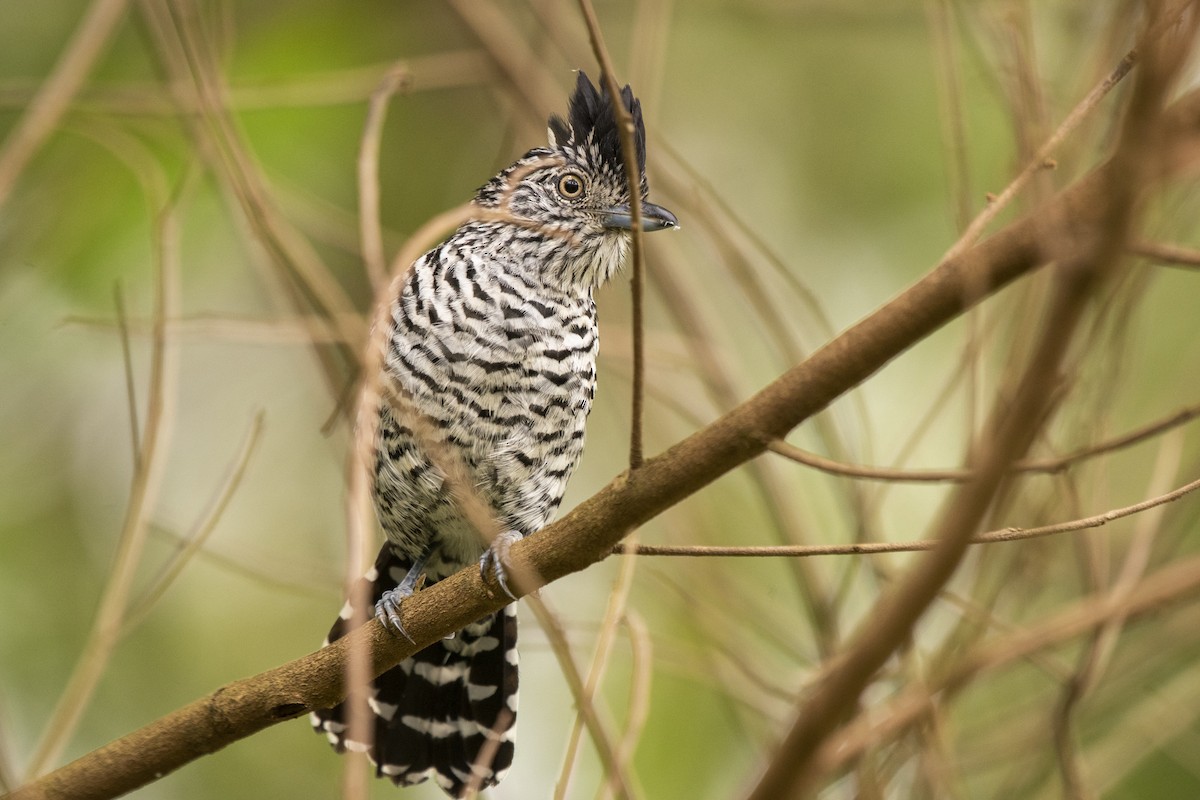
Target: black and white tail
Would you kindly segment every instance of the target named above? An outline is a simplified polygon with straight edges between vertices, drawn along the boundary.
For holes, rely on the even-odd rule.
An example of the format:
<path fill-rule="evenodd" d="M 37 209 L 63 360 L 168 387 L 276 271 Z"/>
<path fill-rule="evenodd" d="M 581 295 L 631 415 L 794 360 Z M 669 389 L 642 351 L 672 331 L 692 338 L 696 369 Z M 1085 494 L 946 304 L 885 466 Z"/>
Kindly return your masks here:
<path fill-rule="evenodd" d="M 347 738 L 346 704 L 313 712 L 311 719 L 315 729 L 324 733 L 337 751 L 365 751 L 376 766 L 377 776 L 386 776 L 399 786 L 413 785 L 431 777 L 453 797 L 462 797 L 470 785 L 484 788 L 496 784 L 512 764 L 518 681 L 515 606 L 511 605 L 464 628 L 453 636 L 430 646 L 374 679 L 369 700 L 374 736 L 370 746 Z M 412 562 L 385 543 L 373 568 L 363 579 L 371 583 L 371 609 L 383 593 L 395 587 L 405 576 Z M 326 644 L 346 634 L 352 614 L 349 602 L 329 632 Z"/>

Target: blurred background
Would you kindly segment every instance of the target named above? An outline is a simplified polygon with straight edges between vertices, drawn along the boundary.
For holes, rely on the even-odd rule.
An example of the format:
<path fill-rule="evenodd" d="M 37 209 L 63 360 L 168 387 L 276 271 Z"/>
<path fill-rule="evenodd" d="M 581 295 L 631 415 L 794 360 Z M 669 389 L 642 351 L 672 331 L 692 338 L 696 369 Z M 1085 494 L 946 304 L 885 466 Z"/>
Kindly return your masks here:
<path fill-rule="evenodd" d="M 373 294 L 360 236 L 360 155 L 371 95 L 392 80 L 375 164 L 365 162 L 366 186 L 377 186 L 385 257 L 432 216 L 461 203 L 511 159 L 544 142 L 546 116 L 563 112 L 576 68 L 598 73 L 578 7 L 551 0 L 166 2 L 0 2 L 0 779 L 15 787 L 31 768 L 51 769 L 221 686 L 315 650 L 342 603 L 344 469 L 350 436 L 343 411 Z M 677 212 L 683 232 L 648 240 L 647 452 L 653 455 L 726 411 L 930 269 L 1082 98 L 1117 67 L 1139 27 L 1135 3 L 1095 1 L 595 2 L 621 82 L 632 82 L 647 115 L 651 199 Z M 596 702 L 628 761 L 624 769 L 636 797 L 729 798 L 751 786 L 820 665 L 913 555 L 795 559 L 612 558 L 541 592 L 585 673 L 606 625 L 615 631 Z M 1100 636 L 1048 641 L 1034 656 L 985 672 L 824 787 L 825 797 L 1186 797 L 1200 792 L 1200 612 L 1184 603 Z M 864 697 L 866 707 L 949 673 L 983 643 L 994 642 L 1199 549 L 1196 500 L 1186 499 L 1096 530 L 975 549 L 911 642 Z M 930 338 L 789 437 L 792 444 L 836 460 L 905 470 L 955 467 L 1006 374 L 1029 348 L 1045 283 L 1035 275 Z M 1058 459 L 1166 419 L 1184 422 L 1200 410 L 1195 272 L 1133 258 L 1090 316 L 1054 419 L 1033 456 Z M 848 479 L 767 454 L 655 520 L 637 534 L 645 544 L 814 544 L 921 539 L 950 485 Z M 1167 492 L 1200 474 L 1196 430 L 1179 424 L 1126 447 L 1017 479 L 987 527 L 1034 526 L 1088 516 Z M 522 607 L 522 708 L 515 767 L 490 798 L 605 796 L 605 772 L 587 735 L 569 756 L 575 704 L 539 621 Z M 139 790 L 137 798 L 336 797 L 343 763 L 300 719 L 269 728 Z M 603 359 L 587 449 L 563 510 L 598 490 L 626 467 L 630 384 L 629 288 L 623 278 L 599 293 Z M 1103 159 L 1128 88 L 1123 82 L 1097 105 L 999 221 L 1025 213 Z M 1155 195 L 1142 234 L 1148 241 L 1200 246 L 1200 195 L 1182 181 Z M 373 782 L 372 797 L 397 797 L 390 782 Z M 404 797 L 442 797 L 427 784 Z"/>

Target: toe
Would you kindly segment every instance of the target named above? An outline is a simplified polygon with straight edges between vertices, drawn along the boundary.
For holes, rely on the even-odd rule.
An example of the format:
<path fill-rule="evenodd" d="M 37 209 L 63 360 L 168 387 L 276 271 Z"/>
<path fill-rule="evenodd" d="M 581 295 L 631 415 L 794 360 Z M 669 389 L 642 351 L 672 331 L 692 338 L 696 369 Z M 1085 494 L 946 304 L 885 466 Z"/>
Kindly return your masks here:
<path fill-rule="evenodd" d="M 403 626 L 400 614 L 400 606 L 404 597 L 397 597 L 395 591 L 389 591 L 382 596 L 375 606 L 375 616 L 384 627 L 402 636 L 410 642 L 414 642 Z"/>
<path fill-rule="evenodd" d="M 513 543 L 523 538 L 519 532 L 509 530 L 497 535 L 480 559 L 480 571 L 481 577 L 486 583 L 487 577 L 487 572 L 490 567 L 499 585 L 506 595 L 515 601 L 517 598 L 508 585 L 507 563 L 509 551 Z"/>

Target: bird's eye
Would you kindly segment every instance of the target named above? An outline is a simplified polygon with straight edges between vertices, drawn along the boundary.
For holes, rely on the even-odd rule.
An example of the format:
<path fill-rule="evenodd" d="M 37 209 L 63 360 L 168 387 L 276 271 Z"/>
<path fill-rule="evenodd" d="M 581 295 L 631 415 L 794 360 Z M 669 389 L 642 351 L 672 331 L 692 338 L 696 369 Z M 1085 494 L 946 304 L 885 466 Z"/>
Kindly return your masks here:
<path fill-rule="evenodd" d="M 574 199 L 579 197 L 583 192 L 584 186 L 582 178 L 578 175 L 574 173 L 567 173 L 560 178 L 558 185 L 558 190 L 563 197 L 569 199 Z"/>

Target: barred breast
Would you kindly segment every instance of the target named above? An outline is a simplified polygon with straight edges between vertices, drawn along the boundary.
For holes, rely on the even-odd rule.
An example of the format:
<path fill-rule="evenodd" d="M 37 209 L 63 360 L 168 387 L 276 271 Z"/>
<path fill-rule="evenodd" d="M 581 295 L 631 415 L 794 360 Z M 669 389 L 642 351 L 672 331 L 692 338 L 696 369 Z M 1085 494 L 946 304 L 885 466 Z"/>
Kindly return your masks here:
<path fill-rule="evenodd" d="M 565 292 L 525 274 L 492 250 L 481 253 L 471 245 L 475 233 L 469 226 L 414 264 L 394 311 L 386 369 L 433 425 L 434 435 L 464 462 L 480 495 L 489 503 L 500 526 L 527 535 L 544 526 L 556 511 L 582 451 L 585 421 L 593 398 L 598 341 L 594 304 L 589 293 Z M 377 451 L 376 502 L 388 540 L 415 559 L 432 539 L 436 549 L 426 569 L 435 580 L 477 560 L 484 547 L 479 535 L 462 516 L 444 484 L 442 470 L 419 448 L 410 425 L 396 420 L 384 404 Z"/>

